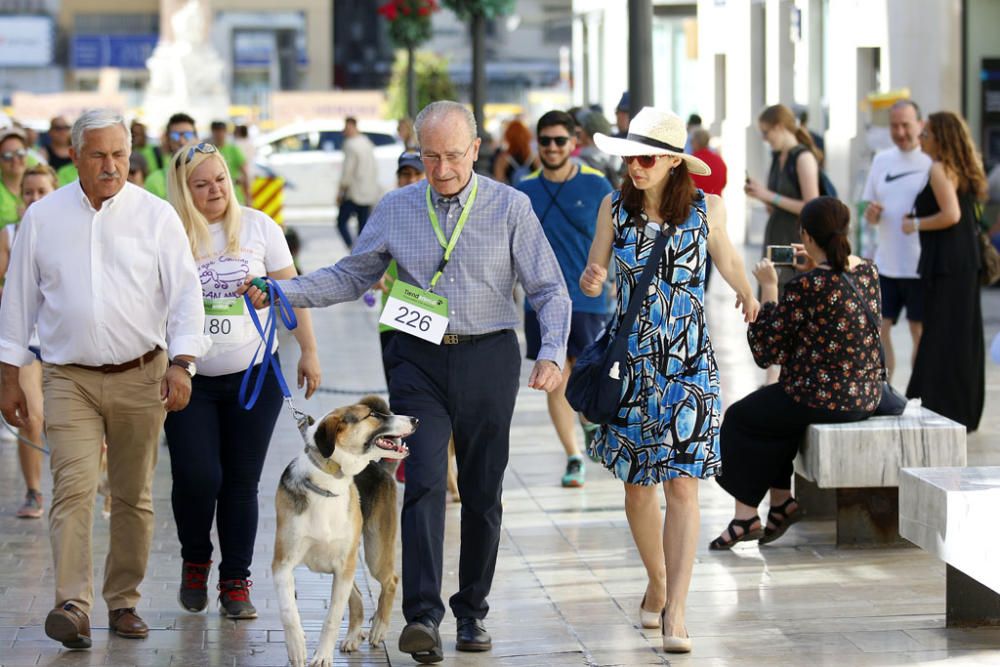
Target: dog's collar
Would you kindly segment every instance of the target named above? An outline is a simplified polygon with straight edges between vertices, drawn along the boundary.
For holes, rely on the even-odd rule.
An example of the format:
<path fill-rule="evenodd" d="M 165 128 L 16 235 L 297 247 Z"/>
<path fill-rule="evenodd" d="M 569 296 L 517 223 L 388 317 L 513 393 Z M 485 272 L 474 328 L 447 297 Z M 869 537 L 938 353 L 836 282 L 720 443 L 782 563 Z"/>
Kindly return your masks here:
<path fill-rule="evenodd" d="M 317 485 L 306 476 L 302 481 L 303 486 L 307 489 L 321 496 L 329 498 L 338 496 L 339 495 L 331 492 Z"/>
<path fill-rule="evenodd" d="M 308 447 L 305 450 L 307 457 L 312 465 L 324 474 L 334 477 L 336 479 L 343 479 L 343 474 L 337 474 L 329 472 L 323 464 L 316 457 L 314 448 Z"/>

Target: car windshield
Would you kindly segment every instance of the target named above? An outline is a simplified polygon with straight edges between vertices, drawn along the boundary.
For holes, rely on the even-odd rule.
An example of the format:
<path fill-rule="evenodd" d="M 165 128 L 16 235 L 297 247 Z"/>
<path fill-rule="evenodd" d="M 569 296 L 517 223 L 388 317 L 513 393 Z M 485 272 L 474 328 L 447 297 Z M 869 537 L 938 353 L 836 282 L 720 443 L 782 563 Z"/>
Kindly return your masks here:
<path fill-rule="evenodd" d="M 343 142 L 343 134 L 341 130 L 335 131 L 323 131 L 319 133 L 318 149 L 327 151 L 332 150 L 341 150 Z M 365 132 L 365 133 L 375 146 L 381 146 L 393 144 L 396 140 L 393 136 L 385 133 Z M 310 150 L 310 148 L 304 146 L 301 150 Z"/>

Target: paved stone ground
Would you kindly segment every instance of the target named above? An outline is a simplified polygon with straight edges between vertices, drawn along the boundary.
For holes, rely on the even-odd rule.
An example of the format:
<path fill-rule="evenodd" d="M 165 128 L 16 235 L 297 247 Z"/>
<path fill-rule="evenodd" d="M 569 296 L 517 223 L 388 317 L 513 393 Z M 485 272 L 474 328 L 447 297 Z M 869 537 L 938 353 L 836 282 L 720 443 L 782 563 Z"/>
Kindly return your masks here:
<path fill-rule="evenodd" d="M 447 664 L 464 666 L 611 665 L 675 664 L 700 666 L 969 664 L 1000 665 L 1000 629 L 954 630 L 944 629 L 944 566 L 918 549 L 836 550 L 833 522 L 800 522 L 775 546 L 741 545 L 731 553 L 708 552 L 707 543 L 731 517 L 731 500 L 713 483 L 702 484 L 702 529 L 689 604 L 689 629 L 696 645 L 692 655 L 668 659 L 658 651 L 657 633 L 638 628 L 637 608 L 646 583 L 624 516 L 621 483 L 591 465 L 585 489 L 565 490 L 558 486 L 564 462 L 540 394 L 523 388 L 513 424 L 511 464 L 506 478 L 504 532 L 488 622 L 495 648 L 488 654 L 456 654 L 452 619 L 442 625 Z M 52 603 L 51 563 L 45 522 L 13 518 L 23 492 L 13 446 L 0 445 L 0 665 L 278 666 L 287 663 L 269 565 L 274 533 L 273 495 L 280 472 L 301 447 L 290 418 L 282 413 L 261 484 L 261 518 L 255 557 L 253 598 L 261 617 L 248 623 L 223 620 L 213 611 L 195 615 L 182 612 L 175 601 L 181 563 L 169 504 L 170 482 L 166 449 L 162 449 L 155 487 L 157 529 L 140 612 L 153 629 L 148 640 L 111 639 L 106 630 L 106 609 L 100 600 L 94 609 L 94 649 L 70 653 L 45 637 L 41 626 Z M 359 390 L 383 388 L 373 311 L 359 302 L 316 313 L 326 387 L 348 391 L 344 394 L 324 394 L 300 405 L 315 415 L 357 399 Z M 725 285 L 715 280 L 710 297 L 710 319 L 728 402 L 744 395 L 760 383 L 763 375 L 751 364 L 742 326 Z M 970 465 L 1000 465 L 999 367 L 989 366 L 987 409 L 980 432 L 970 437 Z M 299 605 L 313 647 L 329 600 L 330 578 L 298 570 Z M 344 252 L 330 225 L 301 225 L 306 268 L 327 264 Z M 337 654 L 337 665 L 404 665 L 413 663 L 394 649 L 402 623 L 397 603 L 386 647 L 365 647 L 352 656 Z M 456 589 L 459 506 L 449 506 L 444 595 Z M 984 294 L 988 340 L 1000 327 L 1000 289 Z M 107 521 L 95 519 L 95 570 L 99 583 L 107 543 Z M 369 615 L 374 606 L 366 575 L 358 574 Z M 901 359 L 908 359 L 907 335 L 901 329 L 896 337 Z M 284 356 L 287 365 L 295 361 L 293 342 Z M 909 370 L 902 367 L 896 383 L 903 387 Z"/>

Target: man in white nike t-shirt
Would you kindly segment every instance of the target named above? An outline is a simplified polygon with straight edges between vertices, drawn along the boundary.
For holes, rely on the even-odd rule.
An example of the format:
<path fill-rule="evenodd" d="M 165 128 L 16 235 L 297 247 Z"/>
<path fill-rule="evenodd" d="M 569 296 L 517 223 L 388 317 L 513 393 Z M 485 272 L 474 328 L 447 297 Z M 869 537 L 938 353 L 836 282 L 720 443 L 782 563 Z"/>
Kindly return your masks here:
<path fill-rule="evenodd" d="M 864 218 L 878 228 L 878 242 L 874 260 L 878 269 L 882 296 L 882 320 L 881 335 L 890 380 L 895 367 L 895 359 L 891 339 L 891 330 L 905 307 L 915 355 L 922 329 L 922 297 L 917 268 L 920 255 L 919 237 L 915 234 L 906 235 L 902 230 L 902 218 L 912 211 L 916 197 L 928 182 L 931 159 L 921 149 L 919 137 L 924 125 L 918 105 L 910 100 L 900 100 L 890 108 L 890 133 L 895 146 L 879 153 L 874 158 L 862 199 L 868 203 Z"/>

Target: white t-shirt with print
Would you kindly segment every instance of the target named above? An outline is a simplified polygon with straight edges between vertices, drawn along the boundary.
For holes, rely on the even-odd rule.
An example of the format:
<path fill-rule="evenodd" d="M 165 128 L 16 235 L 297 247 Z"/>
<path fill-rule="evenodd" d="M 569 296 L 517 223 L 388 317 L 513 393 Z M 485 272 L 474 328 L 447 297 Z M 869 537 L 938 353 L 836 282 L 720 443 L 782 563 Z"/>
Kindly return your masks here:
<path fill-rule="evenodd" d="M 874 259 L 880 275 L 893 278 L 919 278 L 917 267 L 920 255 L 919 234 L 905 234 L 902 230 L 903 218 L 912 211 L 916 197 L 928 183 L 931 158 L 919 149 L 905 152 L 894 146 L 875 155 L 863 195 L 864 201 L 877 201 L 884 207 L 878 225 L 878 244 Z"/>
<path fill-rule="evenodd" d="M 248 276 L 260 276 L 292 266 L 293 260 L 281 228 L 266 214 L 250 208 L 242 208 L 242 224 L 239 253 L 235 256 L 225 255 L 226 240 L 222 223 L 210 224 L 212 252 L 195 260 L 205 299 L 235 298 L 237 288 L 244 283 Z M 242 343 L 214 343 L 208 353 L 197 361 L 198 373 L 208 376 L 217 376 L 246 371 L 261 340 L 247 313 L 245 325 L 246 334 Z M 267 309 L 257 310 L 262 327 L 266 321 Z M 274 343 L 274 351 L 278 344 L 276 336 Z"/>

